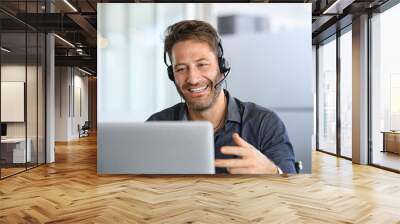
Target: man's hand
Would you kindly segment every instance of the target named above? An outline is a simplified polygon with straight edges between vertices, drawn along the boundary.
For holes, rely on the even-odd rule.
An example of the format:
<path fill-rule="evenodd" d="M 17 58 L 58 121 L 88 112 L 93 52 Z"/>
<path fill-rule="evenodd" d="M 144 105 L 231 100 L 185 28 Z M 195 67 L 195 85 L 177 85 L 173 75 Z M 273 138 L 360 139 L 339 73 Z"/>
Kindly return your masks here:
<path fill-rule="evenodd" d="M 278 174 L 278 167 L 270 160 L 263 154 L 253 146 L 240 137 L 236 132 L 232 136 L 234 142 L 238 146 L 224 146 L 220 148 L 220 149 L 223 154 L 239 156 L 241 158 L 229 159 L 215 159 L 215 167 L 223 167 L 227 168 L 228 172 L 232 174 Z"/>

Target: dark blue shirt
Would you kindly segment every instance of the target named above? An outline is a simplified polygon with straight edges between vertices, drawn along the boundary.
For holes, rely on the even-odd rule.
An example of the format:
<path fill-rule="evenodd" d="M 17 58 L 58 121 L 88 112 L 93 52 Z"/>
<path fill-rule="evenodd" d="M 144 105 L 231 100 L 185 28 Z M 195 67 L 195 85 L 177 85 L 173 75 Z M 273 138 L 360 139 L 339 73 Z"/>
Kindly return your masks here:
<path fill-rule="evenodd" d="M 236 132 L 245 140 L 263 153 L 267 157 L 275 163 L 285 173 L 296 173 L 295 166 L 295 158 L 292 145 L 290 141 L 284 124 L 275 112 L 250 102 L 243 102 L 231 96 L 227 90 L 223 90 L 228 101 L 227 110 L 224 126 L 214 134 L 215 154 L 215 159 L 234 158 L 237 156 L 221 154 L 220 149 L 223 146 L 233 146 L 235 145 L 232 139 L 232 134 Z M 186 103 L 179 103 L 175 105 L 152 115 L 147 121 L 165 121 L 188 120 Z M 227 173 L 226 168 L 216 168 L 216 173 Z"/>

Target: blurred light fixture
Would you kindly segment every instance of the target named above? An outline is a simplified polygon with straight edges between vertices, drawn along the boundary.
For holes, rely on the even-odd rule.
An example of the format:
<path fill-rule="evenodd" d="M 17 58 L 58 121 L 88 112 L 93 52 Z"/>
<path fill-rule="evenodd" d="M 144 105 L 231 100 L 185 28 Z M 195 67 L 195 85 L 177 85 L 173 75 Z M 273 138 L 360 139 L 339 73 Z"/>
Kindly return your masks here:
<path fill-rule="evenodd" d="M 75 48 L 75 45 L 74 45 L 70 42 L 60 36 L 56 34 L 53 35 L 68 45 L 74 48 Z"/>
<path fill-rule="evenodd" d="M 74 12 L 78 12 L 78 10 L 69 2 L 67 1 L 69 0 L 64 0 L 64 1 Z"/>
<path fill-rule="evenodd" d="M 89 72 L 85 70 L 78 67 L 78 71 L 79 70 L 84 73 L 90 76 L 91 76 L 93 75 Z"/>
<path fill-rule="evenodd" d="M 3 51 L 7 53 L 10 53 L 12 51 L 4 47 L 1 47 L 1 51 Z"/>
<path fill-rule="evenodd" d="M 356 0 L 337 0 L 327 8 L 322 14 L 326 15 L 327 14 L 342 14 L 344 9 L 353 3 Z"/>
<path fill-rule="evenodd" d="M 83 49 L 79 48 L 77 48 L 76 51 L 79 55 L 83 55 Z"/>

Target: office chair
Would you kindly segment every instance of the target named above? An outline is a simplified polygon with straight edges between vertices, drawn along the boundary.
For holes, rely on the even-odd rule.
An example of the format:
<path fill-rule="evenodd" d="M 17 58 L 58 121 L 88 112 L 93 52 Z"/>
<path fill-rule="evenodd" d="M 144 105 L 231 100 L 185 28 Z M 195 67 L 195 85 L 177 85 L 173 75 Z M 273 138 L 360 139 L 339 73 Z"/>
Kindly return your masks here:
<path fill-rule="evenodd" d="M 298 175 L 303 168 L 302 163 L 302 161 L 295 161 L 295 166 L 296 172 Z"/>
<path fill-rule="evenodd" d="M 79 138 L 82 137 L 86 137 L 88 136 L 88 132 L 90 128 L 89 121 L 85 121 L 84 125 L 81 128 L 79 124 L 78 123 Z"/>

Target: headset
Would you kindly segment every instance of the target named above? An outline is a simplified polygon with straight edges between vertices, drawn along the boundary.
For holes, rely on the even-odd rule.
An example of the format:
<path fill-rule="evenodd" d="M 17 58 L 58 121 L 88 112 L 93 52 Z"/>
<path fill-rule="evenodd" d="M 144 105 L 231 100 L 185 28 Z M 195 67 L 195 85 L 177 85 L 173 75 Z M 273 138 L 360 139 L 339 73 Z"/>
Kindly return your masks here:
<path fill-rule="evenodd" d="M 214 87 L 215 88 L 216 88 L 225 80 L 229 73 L 231 68 L 228 62 L 223 56 L 224 53 L 220 38 L 217 38 L 218 44 L 218 53 L 217 58 L 218 56 L 218 62 L 220 73 L 223 73 L 224 76 L 222 80 L 217 83 Z M 167 67 L 167 71 L 169 79 L 174 82 L 175 81 L 173 67 L 172 65 L 168 65 L 167 60 L 167 53 L 168 52 L 164 51 L 164 62 Z"/>

